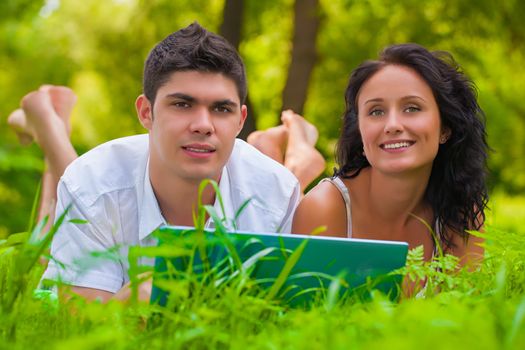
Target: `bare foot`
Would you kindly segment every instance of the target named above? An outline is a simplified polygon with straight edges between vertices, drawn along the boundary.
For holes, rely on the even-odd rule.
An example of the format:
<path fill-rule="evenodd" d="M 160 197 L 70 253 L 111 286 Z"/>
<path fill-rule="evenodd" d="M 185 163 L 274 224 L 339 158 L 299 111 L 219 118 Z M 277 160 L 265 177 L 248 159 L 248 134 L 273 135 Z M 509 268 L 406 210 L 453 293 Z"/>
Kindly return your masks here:
<path fill-rule="evenodd" d="M 53 106 L 50 94 L 44 88 L 31 92 L 24 96 L 21 101 L 21 106 L 25 114 L 25 132 L 31 135 L 41 148 L 46 152 L 46 145 L 49 143 L 54 143 L 54 139 L 58 137 L 60 138 L 65 137 L 69 142 L 69 134 L 66 125 L 56 112 Z"/>
<path fill-rule="evenodd" d="M 20 143 L 23 145 L 30 145 L 33 141 L 33 136 L 28 132 L 28 128 L 24 111 L 21 109 L 17 109 L 11 113 L 8 117 L 7 122 L 8 124 L 16 133 Z"/>
<path fill-rule="evenodd" d="M 263 131 L 256 131 L 247 136 L 247 142 L 258 149 L 258 150 L 280 163 L 283 164 L 288 134 L 288 130 L 284 125 L 280 125 Z"/>
<path fill-rule="evenodd" d="M 18 135 L 22 144 L 27 144 L 36 141 L 44 153 L 46 166 L 42 180 L 42 189 L 39 207 L 38 221 L 49 215 L 48 225 L 41 232 L 46 232 L 53 221 L 56 202 L 56 190 L 59 179 L 68 165 L 77 158 L 77 154 L 69 139 L 71 129 L 69 119 L 73 107 L 76 102 L 76 97 L 71 89 L 59 86 L 44 85 L 39 89 L 24 96 L 21 101 L 21 108 L 14 111 L 8 118 L 8 123 Z"/>
<path fill-rule="evenodd" d="M 73 90 L 65 86 L 49 85 L 42 85 L 40 89 L 49 93 L 53 107 L 58 115 L 58 116 L 63 120 L 69 135 L 71 131 L 70 120 L 71 113 L 77 101 L 77 97 Z"/>
<path fill-rule="evenodd" d="M 69 119 L 77 98 L 73 91 L 69 88 L 63 86 L 43 85 L 39 89 L 28 94 L 22 99 L 21 104 L 22 108 L 16 110 L 9 115 L 8 119 L 8 123 L 18 135 L 21 144 L 26 145 L 35 140 L 40 144 L 38 139 L 44 137 L 45 133 L 50 131 L 51 126 L 54 130 L 65 129 L 68 137 L 69 137 L 71 130 Z"/>
<path fill-rule="evenodd" d="M 281 118 L 288 131 L 288 142 L 285 153 L 284 164 L 298 179 L 300 183 L 303 193 L 308 185 L 313 181 L 324 171 L 326 162 L 320 152 L 316 150 L 314 146 L 318 138 L 318 132 L 314 125 L 308 122 L 301 116 L 289 110 L 283 112 Z"/>
<path fill-rule="evenodd" d="M 314 125 L 310 123 L 303 117 L 296 113 L 291 110 L 284 110 L 281 115 L 281 119 L 284 125 L 289 129 L 293 128 L 295 130 L 293 132 L 296 137 L 304 141 L 314 147 L 318 139 L 318 133 L 317 129 Z"/>

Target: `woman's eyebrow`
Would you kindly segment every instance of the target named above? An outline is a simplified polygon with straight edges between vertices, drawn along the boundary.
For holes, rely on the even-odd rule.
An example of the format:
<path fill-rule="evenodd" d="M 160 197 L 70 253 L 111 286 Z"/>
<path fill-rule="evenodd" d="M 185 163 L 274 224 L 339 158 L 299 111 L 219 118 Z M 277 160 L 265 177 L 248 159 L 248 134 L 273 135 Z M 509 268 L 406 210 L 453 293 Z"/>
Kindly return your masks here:
<path fill-rule="evenodd" d="M 415 99 L 413 98 L 421 100 L 425 102 L 427 101 L 422 97 L 418 95 L 409 95 L 404 97 L 403 96 L 402 100 Z"/>
<path fill-rule="evenodd" d="M 418 95 L 408 95 L 403 97 L 402 96 L 401 100 L 418 99 L 425 102 L 427 101 L 422 97 Z M 383 102 L 385 100 L 382 98 L 372 98 L 374 99 L 370 99 L 364 102 L 365 105 L 371 103 Z"/>
<path fill-rule="evenodd" d="M 364 102 L 365 105 L 369 103 L 381 102 L 385 100 L 381 98 L 372 98 L 374 99 L 370 99 Z"/>

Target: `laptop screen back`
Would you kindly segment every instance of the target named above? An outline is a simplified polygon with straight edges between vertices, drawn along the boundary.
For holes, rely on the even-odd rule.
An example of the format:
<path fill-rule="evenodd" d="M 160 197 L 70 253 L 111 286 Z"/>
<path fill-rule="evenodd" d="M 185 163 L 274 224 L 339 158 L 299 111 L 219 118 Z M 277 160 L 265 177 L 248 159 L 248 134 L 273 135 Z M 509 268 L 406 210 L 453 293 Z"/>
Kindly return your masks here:
<path fill-rule="evenodd" d="M 292 304 L 306 304 L 321 293 L 334 281 L 339 280 L 343 292 L 360 290 L 379 289 L 395 298 L 401 277 L 387 274 L 405 265 L 409 244 L 402 242 L 353 239 L 284 234 L 236 232 L 218 236 L 212 231 L 204 231 L 205 244 L 197 249 L 195 237 L 198 233 L 192 227 L 167 226 L 159 229 L 157 235 L 160 245 L 176 244 L 180 248 L 187 248 L 188 255 L 176 257 L 156 257 L 155 274 L 163 277 L 155 277 L 151 300 L 162 305 L 166 303 L 168 293 L 157 285 L 158 278 L 178 278 L 165 273 L 169 268 L 187 272 L 190 263 L 193 273 L 201 273 L 228 260 L 235 265 L 232 255 L 236 255 L 243 266 L 251 272 L 251 276 L 263 288 L 271 288 L 273 284 L 282 282 L 282 272 L 285 267 L 293 266 L 289 272 L 284 274 L 286 278 L 279 289 L 282 298 Z"/>

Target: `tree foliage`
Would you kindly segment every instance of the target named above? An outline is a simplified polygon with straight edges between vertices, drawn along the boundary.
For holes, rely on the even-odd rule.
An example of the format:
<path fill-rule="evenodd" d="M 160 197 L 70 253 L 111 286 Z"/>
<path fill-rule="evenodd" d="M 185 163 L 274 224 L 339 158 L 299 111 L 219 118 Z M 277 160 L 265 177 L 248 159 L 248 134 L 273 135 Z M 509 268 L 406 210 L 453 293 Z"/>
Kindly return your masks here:
<path fill-rule="evenodd" d="M 153 45 L 171 32 L 196 20 L 209 29 L 217 32 L 222 23 L 225 1 L 184 0 L 178 1 L 150 0 L 63 0 L 59 1 L 5 0 L 0 3 L 0 150 L 0 236 L 23 229 L 43 165 L 41 153 L 36 146 L 21 148 L 3 120 L 15 108 L 24 94 L 44 83 L 65 84 L 73 87 L 79 96 L 79 102 L 73 114 L 73 142 L 80 153 L 108 139 L 145 131 L 136 120 L 133 102 L 141 90 L 141 76 L 144 59 Z M 525 14 L 525 2 L 517 0 L 494 1 L 402 0 L 320 0 L 318 6 L 321 20 L 316 42 L 317 60 L 309 83 L 304 113 L 320 130 L 320 149 L 329 160 L 333 160 L 333 145 L 339 134 L 340 120 L 344 107 L 343 95 L 350 72 L 363 60 L 376 57 L 381 48 L 392 43 L 417 42 L 429 48 L 450 51 L 478 85 L 480 102 L 487 116 L 489 142 L 493 150 L 490 159 L 491 185 L 513 194 L 525 191 L 525 106 L 521 103 L 525 98 L 525 27 L 521 22 Z M 291 61 L 294 23 L 294 0 L 255 1 L 244 0 L 242 32 L 239 48 L 247 67 L 250 98 L 257 115 L 257 127 L 264 128 L 274 125 L 282 105 L 282 97 Z"/>

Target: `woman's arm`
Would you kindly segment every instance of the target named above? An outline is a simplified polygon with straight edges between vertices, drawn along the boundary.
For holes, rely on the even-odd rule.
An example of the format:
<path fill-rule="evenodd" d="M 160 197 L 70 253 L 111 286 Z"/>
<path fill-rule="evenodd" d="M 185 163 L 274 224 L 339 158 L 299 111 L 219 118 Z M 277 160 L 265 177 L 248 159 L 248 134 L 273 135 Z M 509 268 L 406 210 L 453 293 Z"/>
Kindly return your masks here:
<path fill-rule="evenodd" d="M 483 244 L 485 240 L 481 237 L 474 236 L 469 234 L 467 241 L 462 237 L 454 233 L 452 240 L 452 247 L 446 252 L 459 257 L 461 266 L 468 266 L 474 269 L 481 264 L 484 256 L 484 249 Z M 484 233 L 484 218 L 482 213 L 478 213 L 477 222 L 481 224 L 481 225 L 477 231 Z M 471 230 L 476 231 L 476 228 Z"/>
<path fill-rule="evenodd" d="M 463 238 L 456 234 L 455 234 L 452 240 L 453 246 L 446 251 L 449 253 L 459 257 L 461 266 L 468 266 L 472 268 L 475 268 L 480 265 L 483 259 L 484 255 L 484 249 L 483 245 L 484 241 L 484 238 L 478 237 L 473 235 L 469 235 L 468 240 L 465 241 Z M 481 227 L 479 232 L 483 232 Z"/>
<path fill-rule="evenodd" d="M 321 235 L 330 236 L 347 237 L 347 226 L 346 209 L 345 204 L 341 195 L 334 185 L 328 182 L 322 182 L 312 189 L 301 201 L 295 212 L 292 227 L 292 232 L 302 234 L 310 234 L 321 226 L 325 226 L 326 230 L 320 232 Z"/>

